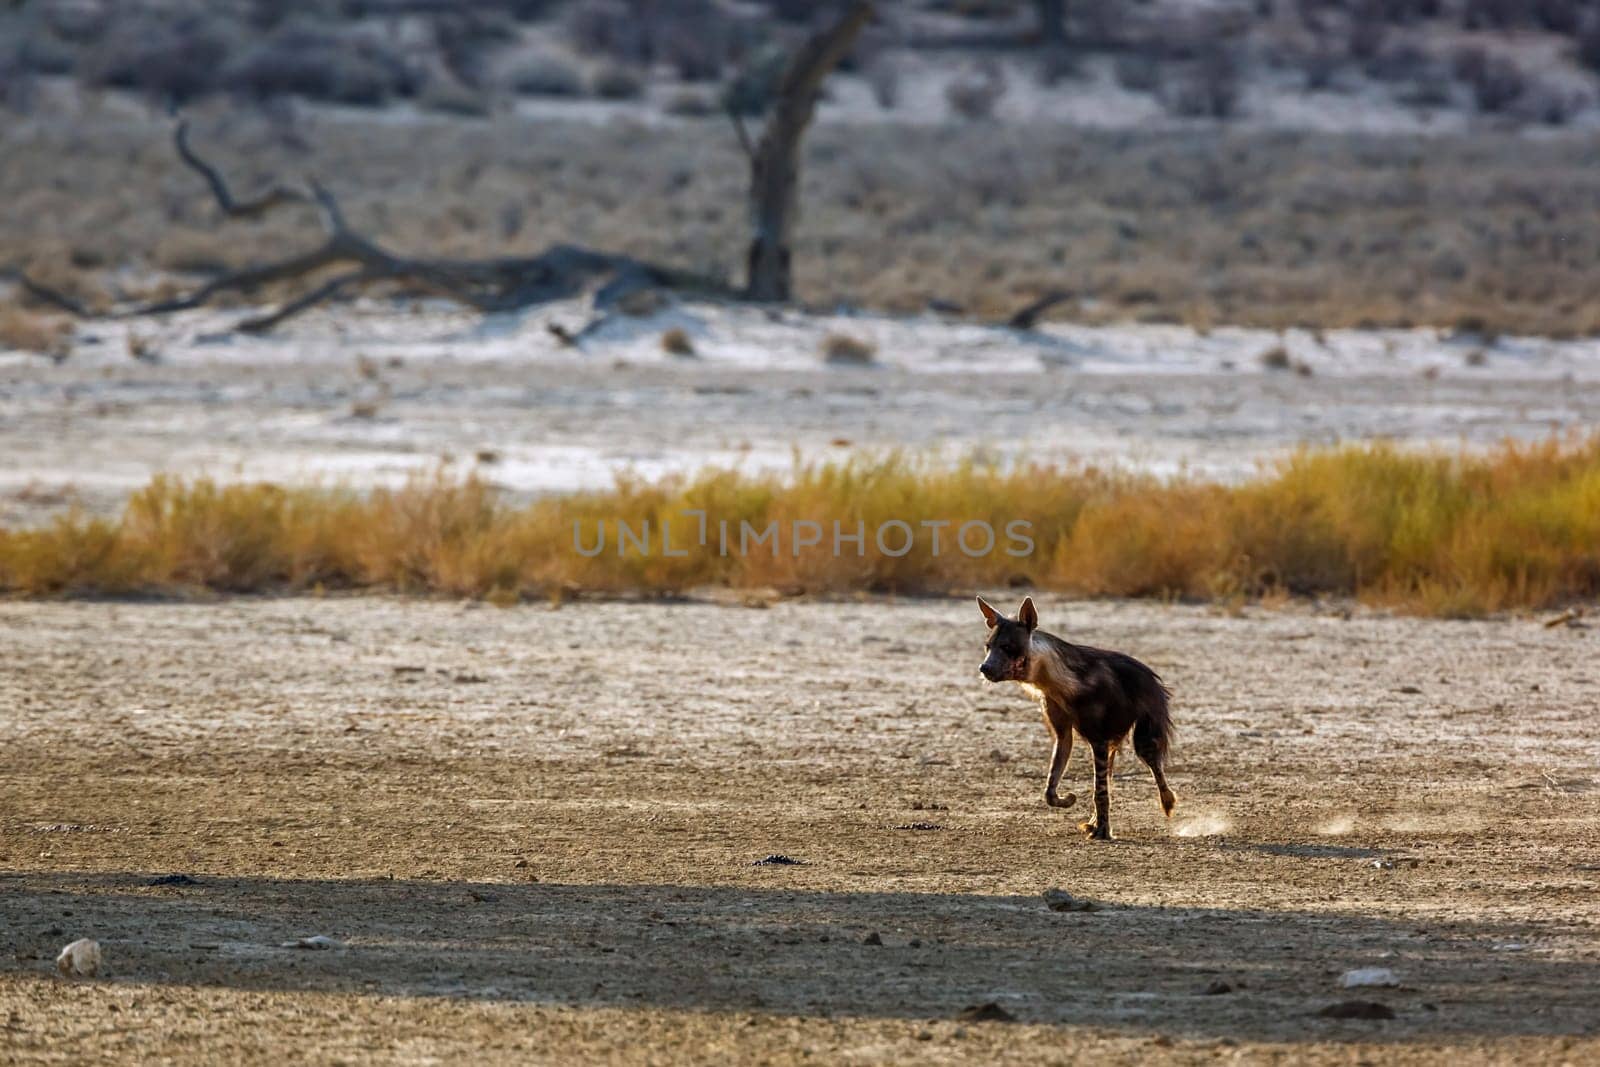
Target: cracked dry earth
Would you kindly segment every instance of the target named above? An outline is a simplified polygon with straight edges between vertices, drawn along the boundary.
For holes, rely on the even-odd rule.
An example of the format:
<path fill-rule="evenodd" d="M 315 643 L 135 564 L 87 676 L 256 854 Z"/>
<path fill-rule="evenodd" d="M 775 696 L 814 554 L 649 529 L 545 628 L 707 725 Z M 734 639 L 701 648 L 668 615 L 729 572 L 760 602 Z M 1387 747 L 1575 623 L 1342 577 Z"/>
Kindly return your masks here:
<path fill-rule="evenodd" d="M 1025 696 L 978 679 L 982 623 L 969 601 L 594 604 L 503 609 L 377 597 L 166 603 L 0 603 L 0 1062 L 1017 1062 L 1289 1061 L 1394 1063 L 1593 1062 L 1600 1058 L 1600 630 L 1519 620 L 1444 623 L 1297 607 L 1232 616 L 1204 608 L 1043 600 L 1047 629 L 1145 657 L 1172 684 L 1181 736 L 1172 774 L 1181 807 L 1169 825 L 1137 760 L 1118 763 L 1115 843 L 1089 843 L 1040 797 L 1047 736 Z M 106 969 L 92 981 L 57 978 L 53 955 L 77 936 L 101 942 Z M 1393 1019 L 1331 1019 L 1317 1012 L 1351 998 L 1385 1004 Z M 1389 967 L 1398 986 L 1343 990 L 1343 972 Z M 1098 903 L 1096 911 L 1054 912 L 1040 897 L 1052 887 Z M 1087 796 L 1088 763 L 1081 746 L 1069 770 L 1070 787 Z M 965 1008 L 992 1003 L 1016 1021 L 960 1019 Z M 338 942 L 322 951 L 279 947 L 315 934 Z M 751 866 L 774 852 L 800 864 Z"/>

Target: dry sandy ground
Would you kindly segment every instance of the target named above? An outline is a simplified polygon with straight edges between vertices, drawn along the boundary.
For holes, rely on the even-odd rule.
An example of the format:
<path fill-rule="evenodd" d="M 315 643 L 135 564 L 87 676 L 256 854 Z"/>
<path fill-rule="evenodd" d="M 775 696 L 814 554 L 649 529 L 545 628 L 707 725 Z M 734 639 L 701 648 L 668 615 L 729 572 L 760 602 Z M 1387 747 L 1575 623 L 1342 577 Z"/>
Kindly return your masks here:
<path fill-rule="evenodd" d="M 1040 798 L 1046 735 L 1022 693 L 977 679 L 981 620 L 965 601 L 780 603 L 766 610 L 701 603 L 506 609 L 372 598 L 165 603 L 0 603 L 0 1061 L 671 1062 L 1194 1062 L 1217 1056 L 1331 1062 L 1595 1062 L 1600 1056 L 1599 630 L 1525 621 L 1431 622 L 1299 607 L 1231 616 L 1199 608 L 1044 601 L 1045 624 L 1066 635 L 1130 650 L 1157 666 L 1177 692 L 1179 815 L 1164 823 L 1149 780 L 1131 755 L 1118 766 L 1115 843 L 1090 843 Z M 78 935 L 102 941 L 108 974 L 76 984 L 53 976 L 52 955 Z M 1394 1020 L 1330 1020 L 1316 1012 L 1353 996 L 1391 1006 Z M 1341 990 L 1345 970 L 1391 967 L 1399 988 Z M 1086 914 L 1048 911 L 1039 894 L 1055 886 L 1102 904 Z M 993 1001 L 1017 1022 L 960 1021 L 962 1009 Z M 343 943 L 323 952 L 278 947 L 318 933 Z M 1080 751 L 1068 774 L 1081 795 L 1089 775 Z M 803 865 L 751 866 L 773 852 Z"/>

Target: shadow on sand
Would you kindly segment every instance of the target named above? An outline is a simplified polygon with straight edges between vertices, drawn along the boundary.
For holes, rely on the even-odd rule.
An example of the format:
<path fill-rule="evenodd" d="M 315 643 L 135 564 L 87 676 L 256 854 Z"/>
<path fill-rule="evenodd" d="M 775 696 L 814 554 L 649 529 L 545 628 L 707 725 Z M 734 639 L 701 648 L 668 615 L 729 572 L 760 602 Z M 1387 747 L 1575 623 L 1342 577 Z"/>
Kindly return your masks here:
<path fill-rule="evenodd" d="M 1591 995 L 1600 984 L 1600 959 L 1559 952 L 1559 926 L 1468 924 L 1329 913 L 1107 905 L 1090 912 L 1052 913 L 1038 897 L 918 893 L 851 893 L 783 890 L 784 869 L 773 869 L 771 888 L 378 881 L 317 881 L 199 877 L 197 884 L 152 886 L 153 874 L 0 876 L 0 932 L 9 948 L 0 970 L 43 972 L 65 939 L 93 935 L 105 945 L 110 981 L 574 1004 L 903 1018 L 949 1018 L 968 1005 L 996 1001 L 1023 1022 L 1078 1024 L 1195 1039 L 1412 1041 L 1474 1035 L 1583 1034 L 1600 1030 Z M 1319 1008 L 1353 997 L 1384 1002 L 1396 1013 L 1391 1021 L 1342 1021 L 1317 1017 Z M 1391 966 L 1403 982 L 1399 988 L 1343 990 L 1338 979 L 1347 968 Z M 344 946 L 323 952 L 281 948 L 281 943 L 316 933 L 337 938 Z M 1202 992 L 1217 981 L 1233 987 L 1223 995 Z"/>

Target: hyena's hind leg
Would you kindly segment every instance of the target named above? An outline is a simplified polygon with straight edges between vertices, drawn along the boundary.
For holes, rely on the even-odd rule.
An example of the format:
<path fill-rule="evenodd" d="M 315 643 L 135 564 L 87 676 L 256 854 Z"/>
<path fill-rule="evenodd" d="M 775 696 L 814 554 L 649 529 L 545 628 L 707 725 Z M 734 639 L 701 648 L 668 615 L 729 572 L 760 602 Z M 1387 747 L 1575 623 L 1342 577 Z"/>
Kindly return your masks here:
<path fill-rule="evenodd" d="M 1169 787 L 1164 774 L 1165 741 L 1147 720 L 1141 720 L 1136 726 L 1134 732 L 1134 747 L 1137 755 L 1150 768 L 1159 792 L 1161 806 L 1164 813 L 1170 817 L 1175 807 L 1177 798 Z"/>

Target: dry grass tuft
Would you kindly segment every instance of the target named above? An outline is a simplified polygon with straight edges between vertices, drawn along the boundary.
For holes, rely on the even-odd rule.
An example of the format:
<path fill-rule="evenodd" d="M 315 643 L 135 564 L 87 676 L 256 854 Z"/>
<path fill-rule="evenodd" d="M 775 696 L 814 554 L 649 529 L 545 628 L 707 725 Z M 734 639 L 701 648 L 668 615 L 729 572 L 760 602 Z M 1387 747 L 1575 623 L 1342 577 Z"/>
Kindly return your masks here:
<path fill-rule="evenodd" d="M 72 330 L 71 323 L 59 316 L 38 314 L 14 305 L 0 308 L 0 350 L 8 349 L 45 354 L 60 353 Z"/>
<path fill-rule="evenodd" d="M 697 354 L 691 338 L 687 332 L 681 327 L 674 327 L 663 332 L 660 338 L 660 345 L 663 351 L 669 354 L 681 357 L 693 357 Z"/>
<path fill-rule="evenodd" d="M 1289 370 L 1292 365 L 1292 360 L 1286 348 L 1280 344 L 1269 349 L 1261 354 L 1259 361 L 1264 368 L 1272 370 Z"/>
<path fill-rule="evenodd" d="M 824 361 L 829 364 L 861 366 L 871 364 L 876 357 L 876 347 L 870 342 L 840 333 L 831 333 L 824 338 L 821 348 Z"/>
<path fill-rule="evenodd" d="M 1383 444 L 1298 453 L 1243 485 L 1160 479 L 1083 467 L 941 465 L 896 454 L 800 465 L 787 477 L 717 470 L 652 484 L 621 478 L 615 488 L 507 507 L 482 482 L 430 479 L 371 495 L 158 478 L 134 496 L 117 522 L 73 514 L 40 528 L 0 530 L 0 589 L 30 595 L 277 591 L 320 587 L 476 596 L 497 602 L 584 594 L 671 593 L 710 586 L 820 593 L 863 591 L 932 593 L 1021 584 L 1088 595 L 1239 599 L 1333 594 L 1423 614 L 1457 616 L 1545 608 L 1600 594 L 1600 436 L 1457 455 L 1408 451 Z M 982 522 L 996 533 L 990 552 L 978 526 L 962 541 L 962 524 Z M 685 512 L 705 512 L 708 541 L 697 544 L 698 521 Z M 931 522 L 945 522 L 935 552 Z M 814 535 L 817 546 L 798 550 L 794 542 Z M 670 531 L 673 553 L 662 551 L 663 530 Z"/>

